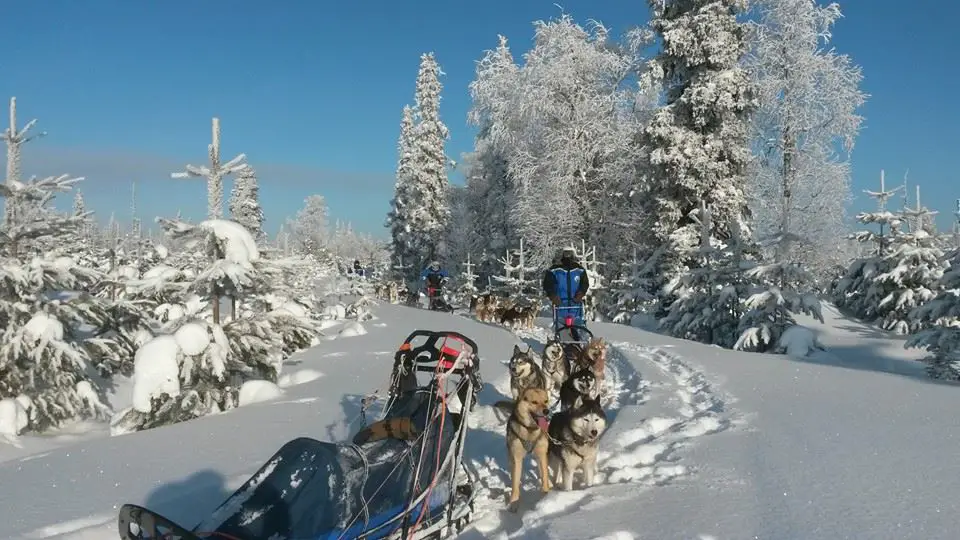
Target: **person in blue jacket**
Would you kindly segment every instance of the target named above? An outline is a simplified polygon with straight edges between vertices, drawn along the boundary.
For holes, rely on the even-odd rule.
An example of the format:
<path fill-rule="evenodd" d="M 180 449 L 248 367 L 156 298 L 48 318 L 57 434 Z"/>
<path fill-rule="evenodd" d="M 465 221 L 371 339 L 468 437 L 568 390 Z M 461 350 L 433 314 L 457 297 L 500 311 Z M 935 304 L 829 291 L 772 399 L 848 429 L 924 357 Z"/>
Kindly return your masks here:
<path fill-rule="evenodd" d="M 585 268 L 577 261 L 574 248 L 563 248 L 559 262 L 551 266 L 544 274 L 542 283 L 543 291 L 556 309 L 555 330 L 562 326 L 561 321 L 568 315 L 573 315 L 575 325 L 584 325 L 584 312 L 582 302 L 589 288 L 589 279 Z"/>
<path fill-rule="evenodd" d="M 440 291 L 443 281 L 448 278 L 447 271 L 443 269 L 438 261 L 432 261 L 421 273 L 420 277 L 422 282 L 424 282 L 427 288 L 431 288 L 438 292 Z"/>

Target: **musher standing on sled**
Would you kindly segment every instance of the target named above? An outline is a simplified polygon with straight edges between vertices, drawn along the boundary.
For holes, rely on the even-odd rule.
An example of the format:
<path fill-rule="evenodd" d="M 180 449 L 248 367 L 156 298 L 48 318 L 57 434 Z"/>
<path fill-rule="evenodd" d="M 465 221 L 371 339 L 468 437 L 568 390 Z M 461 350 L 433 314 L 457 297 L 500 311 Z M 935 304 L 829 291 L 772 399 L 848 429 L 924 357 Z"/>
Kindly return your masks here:
<path fill-rule="evenodd" d="M 543 291 L 553 304 L 555 313 L 554 322 L 554 330 L 558 331 L 565 324 L 561 321 L 568 316 L 573 316 L 573 325 L 584 326 L 584 311 L 582 301 L 589 288 L 589 280 L 586 270 L 576 259 L 575 251 L 571 246 L 563 249 L 560 260 L 545 271 L 542 283 Z M 574 340 L 579 341 L 576 331 L 571 329 Z"/>
<path fill-rule="evenodd" d="M 434 298 L 440 295 L 442 284 L 444 280 L 448 279 L 448 274 L 440 265 L 439 261 L 432 261 L 421 273 L 421 281 L 425 283 L 430 310 L 434 308 Z"/>

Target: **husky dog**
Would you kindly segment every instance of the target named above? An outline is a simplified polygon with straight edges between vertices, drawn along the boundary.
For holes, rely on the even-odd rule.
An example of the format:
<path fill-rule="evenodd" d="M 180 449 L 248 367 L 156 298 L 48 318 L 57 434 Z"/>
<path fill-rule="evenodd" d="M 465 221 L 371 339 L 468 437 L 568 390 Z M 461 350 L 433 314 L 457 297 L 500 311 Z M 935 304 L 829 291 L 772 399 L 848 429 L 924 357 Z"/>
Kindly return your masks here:
<path fill-rule="evenodd" d="M 598 382 L 593 371 L 587 368 L 583 368 L 575 372 L 567 379 L 562 384 L 559 392 L 561 411 L 577 408 L 582 400 L 596 399 L 599 393 L 598 386 Z"/>
<path fill-rule="evenodd" d="M 548 341 L 544 349 L 543 360 L 543 370 L 551 383 L 554 392 L 558 392 L 568 377 L 569 370 L 565 352 L 561 343 L 552 340 Z"/>
<path fill-rule="evenodd" d="M 549 457 L 551 468 L 556 472 L 554 483 L 563 485 L 563 489 L 569 491 L 573 489 L 573 475 L 576 470 L 582 468 L 583 472 L 583 484 L 587 487 L 593 485 L 595 475 L 597 471 L 597 457 L 599 450 L 599 440 L 607 428 L 607 416 L 597 399 L 584 399 L 579 407 L 556 413 L 549 423 L 548 433 L 550 438 L 549 449 Z"/>
<path fill-rule="evenodd" d="M 605 378 L 605 368 L 607 351 L 607 347 L 603 338 L 592 338 L 583 349 L 578 359 L 578 364 L 583 368 L 591 368 L 598 382 L 601 386 Z"/>
<path fill-rule="evenodd" d="M 538 310 L 533 306 L 524 306 L 516 304 L 505 309 L 502 313 L 498 312 L 499 321 L 501 325 L 508 326 L 512 328 L 532 329 L 536 316 Z"/>
<path fill-rule="evenodd" d="M 519 398 L 513 402 L 499 400 L 494 406 L 511 412 L 507 422 L 506 443 L 512 484 L 508 507 L 509 511 L 516 512 L 518 508 L 524 457 L 532 452 L 537 461 L 541 479 L 542 491 L 547 494 L 552 487 L 548 466 L 548 451 L 550 444 L 547 432 L 549 425 L 547 418 L 549 414 L 548 404 L 549 396 L 543 388 L 525 388 Z"/>
<path fill-rule="evenodd" d="M 546 390 L 547 386 L 547 381 L 546 376 L 541 368 L 536 362 L 534 353 L 529 349 L 525 352 L 521 351 L 520 346 L 515 345 L 512 357 L 509 362 L 511 394 L 515 401 L 518 399 L 522 391 L 527 388 L 534 388 Z"/>
<path fill-rule="evenodd" d="M 478 296 L 476 305 L 474 309 L 477 319 L 482 322 L 490 322 L 493 318 L 496 309 L 498 304 L 498 298 L 489 292 Z"/>

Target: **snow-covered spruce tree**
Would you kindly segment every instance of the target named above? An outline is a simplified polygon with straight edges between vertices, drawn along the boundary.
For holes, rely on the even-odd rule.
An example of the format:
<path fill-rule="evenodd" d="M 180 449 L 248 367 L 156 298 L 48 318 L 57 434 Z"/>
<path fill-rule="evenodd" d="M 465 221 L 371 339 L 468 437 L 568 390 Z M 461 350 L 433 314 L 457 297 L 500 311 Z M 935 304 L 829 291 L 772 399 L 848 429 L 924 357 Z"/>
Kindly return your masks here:
<path fill-rule="evenodd" d="M 171 178 L 177 179 L 190 178 L 203 178 L 207 181 L 208 201 L 208 219 L 219 219 L 223 217 L 223 179 L 229 175 L 236 174 L 247 167 L 245 154 L 240 154 L 226 163 L 221 163 L 220 148 L 220 127 L 219 118 L 213 117 L 212 122 L 212 143 L 208 145 L 209 165 L 197 167 L 189 164 L 185 167 L 185 171 L 171 174 Z"/>
<path fill-rule="evenodd" d="M 747 209 L 744 187 L 746 168 L 750 157 L 748 143 L 748 119 L 756 104 L 755 90 L 741 62 L 746 49 L 745 30 L 736 17 L 745 7 L 745 0 L 649 0 L 655 14 L 650 24 L 663 40 L 662 51 L 651 61 L 645 78 L 663 82 L 666 103 L 653 117 L 644 134 L 650 149 L 649 159 L 654 177 L 648 193 L 650 203 L 645 227 L 650 231 L 655 245 L 660 247 L 658 266 L 661 283 L 668 284 L 678 279 L 686 265 L 697 266 L 697 238 L 703 236 L 693 215 L 703 201 L 712 214 L 710 238 L 722 243 L 732 239 L 731 226 L 746 231 L 743 217 Z M 662 299 L 666 306 L 671 300 L 668 296 Z"/>
<path fill-rule="evenodd" d="M 101 302 L 79 291 L 89 290 L 101 277 L 97 271 L 77 265 L 71 258 L 49 250 L 50 246 L 76 241 L 78 225 L 90 214 L 74 215 L 62 214 L 50 207 L 55 193 L 68 191 L 79 179 L 64 175 L 25 182 L 7 182 L 0 191 L 8 203 L 7 208 L 31 208 L 30 213 L 18 213 L 0 228 L 0 365 L 0 399 L 15 398 L 28 405 L 29 429 L 38 431 L 62 425 L 66 421 L 84 418 L 105 418 L 110 412 L 98 395 L 99 389 L 91 376 L 98 371 L 106 377 L 121 366 L 102 361 L 95 353 L 112 350 L 111 340 L 92 337 L 88 330 L 100 328 L 107 323 L 108 315 Z"/>
<path fill-rule="evenodd" d="M 659 320 L 660 328 L 675 337 L 731 348 L 735 345 L 740 334 L 740 321 L 746 310 L 742 300 L 752 292 L 750 283 L 745 279 L 744 270 L 751 268 L 753 263 L 742 242 L 739 227 L 731 225 L 729 238 L 725 242 L 717 241 L 711 213 L 701 201 L 700 209 L 689 216 L 700 230 L 699 245 L 693 255 L 689 269 L 667 285 L 665 292 L 677 298 L 670 306 L 666 316 Z"/>
<path fill-rule="evenodd" d="M 745 311 L 740 319 L 739 338 L 734 345 L 734 349 L 758 352 L 784 352 L 788 344 L 781 343 L 781 338 L 789 328 L 797 324 L 794 316 L 801 313 L 808 314 L 823 323 L 820 300 L 811 287 L 816 279 L 799 264 L 783 261 L 755 265 L 744 270 L 744 277 L 753 284 L 752 294 L 744 301 Z"/>
<path fill-rule="evenodd" d="M 117 433 L 187 420 L 236 406 L 240 385 L 249 380 L 276 381 L 284 359 L 295 350 L 310 345 L 317 331 L 303 304 L 268 297 L 278 281 L 282 282 L 282 266 L 262 259 L 254 238 L 242 224 L 228 220 L 207 220 L 195 225 L 163 219 L 157 219 L 172 240 L 185 240 L 187 248 L 200 246 L 208 259 L 189 286 L 189 290 L 209 300 L 210 312 L 180 317 L 169 322 L 163 329 L 165 333 L 150 340 L 137 351 L 133 406 L 114 417 L 113 430 Z M 247 299 L 226 323 L 220 312 L 220 299 L 226 297 Z"/>
<path fill-rule="evenodd" d="M 914 333 L 933 322 L 918 316 L 916 309 L 937 296 L 940 279 L 945 269 L 942 250 L 937 246 L 934 237 L 921 225 L 908 232 L 894 236 L 892 249 L 885 259 L 888 270 L 876 276 L 875 281 L 886 293 L 878 306 L 876 323 L 885 329 L 901 334 Z M 905 210 L 904 217 L 908 220 L 921 224 L 933 217 L 937 213 L 921 206 L 918 199 L 916 208 Z"/>
<path fill-rule="evenodd" d="M 830 272 L 832 252 L 826 246 L 836 246 L 846 234 L 845 207 L 851 201 L 849 156 L 863 118 L 856 113 L 868 97 L 857 88 L 862 80 L 861 70 L 846 56 L 824 48 L 831 40 L 831 27 L 842 15 L 836 2 L 822 7 L 814 0 L 755 0 L 751 4 L 760 19 L 751 23 L 751 50 L 745 61 L 758 89 L 759 107 L 753 123 L 754 160 L 747 188 L 756 236 L 774 245 L 771 253 L 777 260 L 798 262 L 822 280 Z"/>
<path fill-rule="evenodd" d="M 328 242 L 329 238 L 328 221 L 328 209 L 325 198 L 321 195 L 315 194 L 307 197 L 304 201 L 304 205 L 292 220 L 288 220 L 287 225 L 293 249 L 300 254 L 308 256 L 318 263 L 325 260 L 329 257 Z"/>
<path fill-rule="evenodd" d="M 414 181 L 423 195 L 420 211 L 423 215 L 423 228 L 419 230 L 422 262 L 446 256 L 444 240 L 450 218 L 449 183 L 447 175 L 448 159 L 445 152 L 445 143 L 450 133 L 440 117 L 441 84 L 439 78 L 442 73 L 432 52 L 421 55 L 420 68 L 416 83 L 415 102 L 415 121 L 412 136 L 413 143 L 411 165 Z"/>
<path fill-rule="evenodd" d="M 439 78 L 441 71 L 432 53 L 424 53 L 421 58 L 415 93 L 416 106 L 411 119 L 405 107 L 401 129 L 400 154 L 395 194 L 387 221 L 393 241 L 394 259 L 413 265 L 405 279 L 412 280 L 425 263 L 445 255 L 445 242 L 450 216 L 447 168 L 448 160 L 445 153 L 445 142 L 449 136 L 448 130 L 440 118 L 439 112 L 441 85 Z"/>
<path fill-rule="evenodd" d="M 934 284 L 932 288 L 938 292 L 933 299 L 919 305 L 910 315 L 911 321 L 917 321 L 920 329 L 905 342 L 905 348 L 917 348 L 924 349 L 930 354 L 922 360 L 927 364 L 927 372 L 930 378 L 955 381 L 960 381 L 960 297 L 956 292 L 960 287 L 960 249 L 956 249 L 948 255 L 949 263 L 939 279 Z"/>
<path fill-rule="evenodd" d="M 851 236 L 864 246 L 864 255 L 852 261 L 841 279 L 837 281 L 831 292 L 833 303 L 839 308 L 865 321 L 873 321 L 880 317 L 886 308 L 881 308 L 881 303 L 891 291 L 891 283 L 887 281 L 878 281 L 878 277 L 892 270 L 895 261 L 889 257 L 894 240 L 902 228 L 903 218 L 899 213 L 890 212 L 886 207 L 888 200 L 903 186 L 887 190 L 883 171 L 881 171 L 880 191 L 863 190 L 867 195 L 877 200 L 878 208 L 876 212 L 862 212 L 857 215 L 857 220 L 865 226 L 876 225 L 877 231 L 865 230 L 860 231 Z"/>
<path fill-rule="evenodd" d="M 0 134 L 0 138 L 5 142 L 7 152 L 5 181 L 12 189 L 14 184 L 22 182 L 21 175 L 21 163 L 22 145 L 36 138 L 44 136 L 47 132 L 41 132 L 35 135 L 30 135 L 31 130 L 38 120 L 34 119 L 26 123 L 22 129 L 17 129 L 17 116 L 16 97 L 11 97 L 9 104 L 9 115 L 10 125 Z M 23 218 L 27 208 L 17 208 L 15 200 L 7 199 L 4 206 L 4 223 Z M 30 204 L 30 201 L 23 201 L 24 204 Z"/>
<path fill-rule="evenodd" d="M 415 282 L 419 271 L 415 265 L 421 258 L 421 246 L 419 242 L 420 237 L 416 228 L 422 224 L 418 220 L 419 201 L 423 195 L 415 181 L 412 162 L 413 154 L 413 138 L 414 118 L 413 109 L 404 105 L 398 145 L 398 162 L 394 196 L 391 201 L 391 209 L 388 213 L 385 225 L 390 229 L 391 239 L 391 266 L 395 268 L 406 268 L 397 272 L 408 283 Z"/>
<path fill-rule="evenodd" d="M 610 282 L 608 290 L 610 294 L 607 302 L 601 306 L 607 319 L 613 322 L 634 325 L 636 315 L 650 311 L 655 303 L 656 297 L 649 292 L 653 289 L 651 276 L 654 270 L 646 267 L 643 263 L 635 254 L 631 261 L 623 263 L 620 272 L 616 273 Z"/>
<path fill-rule="evenodd" d="M 237 177 L 234 181 L 229 204 L 230 213 L 233 219 L 248 229 L 259 244 L 267 238 L 263 229 L 264 215 L 259 199 L 259 191 L 256 173 L 253 168 L 248 165 L 237 173 Z"/>

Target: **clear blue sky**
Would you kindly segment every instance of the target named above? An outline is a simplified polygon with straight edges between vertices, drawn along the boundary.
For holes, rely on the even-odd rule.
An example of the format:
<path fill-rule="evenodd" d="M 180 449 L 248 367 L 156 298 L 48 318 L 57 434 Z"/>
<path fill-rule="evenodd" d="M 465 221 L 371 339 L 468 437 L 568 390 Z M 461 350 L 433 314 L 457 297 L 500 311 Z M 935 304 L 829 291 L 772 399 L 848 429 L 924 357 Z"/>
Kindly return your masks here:
<path fill-rule="evenodd" d="M 475 61 L 505 33 L 518 59 L 532 42 L 532 20 L 555 17 L 562 11 L 550 0 L 492 0 L 465 2 L 447 0 L 327 2 L 323 1 L 181 0 L 138 2 L 127 0 L 11 2 L 0 15 L 0 33 L 3 37 L 0 97 L 18 96 L 21 123 L 35 116 L 49 137 L 31 143 L 24 153 L 24 175 L 66 173 L 88 177 L 82 188 L 89 206 L 105 221 L 112 211 L 123 221 L 129 220 L 129 182 L 138 181 L 140 215 L 146 220 L 182 209 L 186 216 L 203 217 L 206 205 L 205 188 L 199 181 L 171 181 L 168 173 L 205 160 L 212 115 L 221 117 L 223 155 L 228 158 L 244 151 L 261 173 L 261 193 L 271 233 L 313 192 L 327 196 L 333 217 L 351 220 L 356 228 L 384 235 L 382 224 L 392 192 L 401 106 L 411 102 L 421 52 L 434 51 L 445 73 L 441 116 L 452 132 L 447 151 L 455 160 L 471 148 L 473 132 L 465 125 Z M 960 197 L 954 158 L 960 148 L 960 76 L 955 69 L 960 53 L 960 4 L 950 0 L 924 0 L 922 8 L 892 0 L 851 0 L 840 3 L 846 17 L 836 25 L 834 45 L 864 67 L 864 90 L 872 96 L 863 110 L 867 120 L 853 155 L 855 210 L 866 204 L 861 190 L 877 186 L 881 167 L 893 183 L 909 168 L 911 182 L 922 183 L 925 201 L 941 211 L 940 226 L 949 226 L 955 198 Z M 581 23 L 593 17 L 619 33 L 646 20 L 648 12 L 644 0 L 569 0 L 559 3 Z"/>

